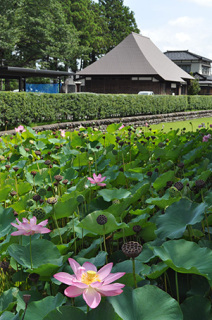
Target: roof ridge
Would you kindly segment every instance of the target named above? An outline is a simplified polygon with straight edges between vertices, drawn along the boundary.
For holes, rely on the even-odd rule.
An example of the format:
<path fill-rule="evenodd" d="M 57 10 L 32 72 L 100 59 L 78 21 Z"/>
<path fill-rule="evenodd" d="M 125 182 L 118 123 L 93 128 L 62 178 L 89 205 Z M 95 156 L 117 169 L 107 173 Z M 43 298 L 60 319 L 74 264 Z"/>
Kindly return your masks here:
<path fill-rule="evenodd" d="M 145 38 L 150 39 L 150 38 L 141 34 L 139 34 L 135 32 L 131 32 L 132 36 L 133 35 L 139 36 Z"/>
<path fill-rule="evenodd" d="M 188 50 L 168 50 L 164 53 L 185 53 L 189 54 L 194 57 L 196 58 L 200 58 L 201 60 L 212 61 L 211 59 L 205 57 L 194 53 Z"/>

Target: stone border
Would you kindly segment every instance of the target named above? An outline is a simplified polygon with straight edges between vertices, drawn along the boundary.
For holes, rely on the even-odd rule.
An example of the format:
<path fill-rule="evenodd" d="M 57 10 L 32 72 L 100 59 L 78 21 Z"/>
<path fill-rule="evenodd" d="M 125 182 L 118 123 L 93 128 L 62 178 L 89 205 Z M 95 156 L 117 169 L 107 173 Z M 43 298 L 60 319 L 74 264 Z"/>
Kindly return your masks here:
<path fill-rule="evenodd" d="M 36 132 L 48 130 L 55 130 L 64 129 L 73 131 L 74 130 L 78 130 L 82 127 L 101 127 L 101 129 L 105 129 L 109 124 L 116 123 L 122 123 L 126 125 L 139 126 L 144 126 L 146 122 L 149 124 L 158 124 L 164 122 L 182 121 L 187 120 L 198 118 L 207 117 L 212 117 L 212 110 L 203 110 L 199 111 L 181 112 L 174 113 L 162 114 L 137 116 L 131 117 L 115 118 L 95 120 L 80 121 L 74 122 L 68 122 L 58 123 L 33 127 Z M 15 134 L 15 130 L 9 130 L 5 131 L 1 131 L 0 136 L 7 134 Z"/>

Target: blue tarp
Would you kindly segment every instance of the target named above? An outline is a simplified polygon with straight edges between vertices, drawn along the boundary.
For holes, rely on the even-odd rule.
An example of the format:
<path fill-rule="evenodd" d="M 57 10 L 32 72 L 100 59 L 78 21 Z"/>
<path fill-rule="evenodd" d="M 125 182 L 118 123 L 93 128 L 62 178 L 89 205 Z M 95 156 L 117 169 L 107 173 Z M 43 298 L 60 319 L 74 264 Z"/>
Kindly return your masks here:
<path fill-rule="evenodd" d="M 26 83 L 26 92 L 33 92 L 50 93 L 59 93 L 59 84 L 32 84 Z"/>

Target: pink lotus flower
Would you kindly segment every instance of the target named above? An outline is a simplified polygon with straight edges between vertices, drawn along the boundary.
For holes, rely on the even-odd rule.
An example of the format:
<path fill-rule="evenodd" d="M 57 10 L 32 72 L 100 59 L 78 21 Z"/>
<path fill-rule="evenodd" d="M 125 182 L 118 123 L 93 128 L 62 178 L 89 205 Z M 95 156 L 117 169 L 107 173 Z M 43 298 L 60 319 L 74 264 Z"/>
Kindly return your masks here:
<path fill-rule="evenodd" d="M 115 274 L 110 273 L 113 265 L 113 263 L 110 263 L 101 268 L 98 272 L 96 266 L 89 262 L 85 262 L 82 267 L 73 259 L 68 258 L 70 265 L 74 272 L 74 276 L 64 272 L 60 272 L 54 275 L 57 280 L 70 286 L 65 289 L 64 294 L 69 297 L 76 297 L 83 294 L 83 298 L 88 306 L 91 308 L 96 308 L 99 304 L 101 300 L 101 296 L 115 296 L 121 294 L 124 290 L 120 290 L 126 285 L 118 283 L 110 283 L 118 279 L 123 276 L 126 272 L 113 273 Z"/>
<path fill-rule="evenodd" d="M 210 134 L 203 136 L 202 142 L 203 141 L 204 142 L 208 142 L 209 139 L 211 139 L 211 134 Z"/>
<path fill-rule="evenodd" d="M 19 230 L 12 233 L 10 234 L 13 236 L 23 235 L 28 236 L 33 235 L 38 233 L 43 234 L 51 232 L 51 230 L 45 227 L 48 222 L 48 220 L 45 220 L 39 223 L 40 224 L 35 224 L 37 223 L 37 219 L 35 216 L 29 220 L 25 218 L 23 218 L 23 222 L 20 222 L 17 217 L 16 220 L 18 223 L 19 224 L 12 223 L 10 224 L 18 229 Z"/>
<path fill-rule="evenodd" d="M 87 178 L 91 183 L 92 184 L 97 184 L 99 186 L 106 186 L 106 185 L 105 183 L 101 183 L 106 179 L 106 177 L 102 177 L 102 175 L 100 174 L 97 176 L 94 172 L 93 174 L 93 178 L 89 177 Z"/>
<path fill-rule="evenodd" d="M 65 137 L 65 130 L 60 129 L 59 132 L 60 130 L 61 136 L 61 137 Z"/>
<path fill-rule="evenodd" d="M 149 126 L 147 122 L 146 121 L 145 125 L 147 128 Z"/>
<path fill-rule="evenodd" d="M 119 130 L 123 129 L 125 126 L 122 124 L 119 128 Z"/>
<path fill-rule="evenodd" d="M 20 132 L 21 133 L 27 131 L 25 130 L 23 125 L 20 125 L 16 128 L 15 129 L 16 132 Z"/>

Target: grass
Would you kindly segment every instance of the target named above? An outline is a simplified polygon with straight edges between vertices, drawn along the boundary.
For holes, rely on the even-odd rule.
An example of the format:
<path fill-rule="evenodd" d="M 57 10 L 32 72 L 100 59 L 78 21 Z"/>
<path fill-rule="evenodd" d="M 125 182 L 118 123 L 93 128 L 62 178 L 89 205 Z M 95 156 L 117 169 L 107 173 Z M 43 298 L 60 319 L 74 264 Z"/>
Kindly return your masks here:
<path fill-rule="evenodd" d="M 181 130 L 186 127 L 186 131 L 195 131 L 199 128 L 197 127 L 203 123 L 204 123 L 206 128 L 209 128 L 212 123 L 212 117 L 208 117 L 206 118 L 201 118 L 183 121 L 168 122 L 164 122 L 156 125 L 151 125 L 151 128 L 154 130 L 159 130 L 163 128 L 163 131 L 166 132 L 170 131 L 171 129 L 175 130 L 179 128 Z"/>

